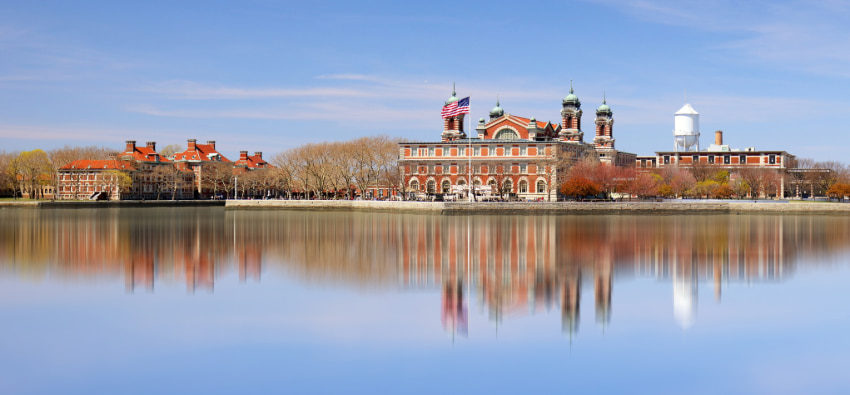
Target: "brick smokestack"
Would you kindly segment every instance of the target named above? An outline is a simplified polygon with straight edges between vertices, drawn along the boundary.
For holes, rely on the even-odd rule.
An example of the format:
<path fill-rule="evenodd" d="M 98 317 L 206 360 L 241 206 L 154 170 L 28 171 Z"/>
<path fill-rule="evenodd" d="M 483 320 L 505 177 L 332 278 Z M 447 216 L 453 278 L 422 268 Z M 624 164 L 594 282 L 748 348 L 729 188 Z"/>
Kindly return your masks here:
<path fill-rule="evenodd" d="M 132 140 L 128 140 L 127 139 L 126 144 L 125 152 L 131 152 L 135 151 L 135 147 L 136 141 Z"/>
<path fill-rule="evenodd" d="M 211 146 L 214 151 L 216 149 L 215 145 L 215 141 L 209 140 L 211 141 L 207 141 L 207 144 Z"/>
<path fill-rule="evenodd" d="M 155 146 L 156 148 L 156 142 L 152 141 L 147 141 L 146 144 L 147 148 L 151 149 L 152 151 L 156 151 Z"/>
<path fill-rule="evenodd" d="M 196 144 L 197 140 L 195 139 L 188 139 L 188 150 L 192 150 L 192 151 L 196 150 Z"/>
<path fill-rule="evenodd" d="M 240 160 L 247 161 L 248 151 L 240 151 Z"/>
<path fill-rule="evenodd" d="M 254 155 L 259 158 L 262 159 L 262 152 L 255 152 Z"/>
<path fill-rule="evenodd" d="M 715 145 L 723 145 L 723 134 L 722 130 L 717 130 L 715 133 Z"/>

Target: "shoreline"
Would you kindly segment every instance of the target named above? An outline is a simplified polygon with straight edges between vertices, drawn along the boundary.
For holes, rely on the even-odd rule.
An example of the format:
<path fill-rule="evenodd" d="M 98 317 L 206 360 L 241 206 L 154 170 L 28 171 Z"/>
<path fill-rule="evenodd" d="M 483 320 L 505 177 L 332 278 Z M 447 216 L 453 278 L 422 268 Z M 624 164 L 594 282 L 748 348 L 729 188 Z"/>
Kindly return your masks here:
<path fill-rule="evenodd" d="M 208 207 L 225 206 L 225 200 L 154 200 L 138 201 L 134 200 L 112 201 L 65 201 L 37 200 L 18 201 L 13 200 L 9 201 L 0 201 L 0 208 L 89 208 L 119 208 L 142 207 Z"/>
<path fill-rule="evenodd" d="M 227 200 L 225 208 L 229 210 L 266 210 L 270 209 L 285 210 L 358 211 L 385 212 L 413 212 L 449 215 L 462 215 L 472 212 L 478 214 L 523 214 L 642 214 L 646 215 L 659 214 L 728 214 L 751 213 L 810 214 L 843 214 L 850 215 L 850 203 L 825 203 L 821 202 L 799 203 L 761 201 L 757 204 L 750 201 L 714 202 L 488 202 L 414 202 L 392 201 L 296 200 Z"/>
<path fill-rule="evenodd" d="M 132 201 L 0 201 L 0 208 L 29 208 L 40 209 L 63 208 L 133 208 L 156 207 L 222 207 L 228 210 L 283 210 L 424 213 L 447 215 L 480 214 L 600 214 L 644 215 L 663 214 L 731 214 L 752 213 L 775 214 L 827 214 L 850 215 L 850 203 L 767 201 L 732 201 L 620 202 L 434 202 L 378 201 L 316 200 L 186 200 L 174 201 L 168 200 Z"/>

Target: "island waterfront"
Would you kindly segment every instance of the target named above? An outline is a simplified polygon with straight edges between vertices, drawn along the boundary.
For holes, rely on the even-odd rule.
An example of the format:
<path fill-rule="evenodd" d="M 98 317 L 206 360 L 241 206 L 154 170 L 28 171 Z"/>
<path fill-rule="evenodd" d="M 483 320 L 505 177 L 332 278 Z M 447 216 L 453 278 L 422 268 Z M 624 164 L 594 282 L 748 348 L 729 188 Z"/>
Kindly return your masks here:
<path fill-rule="evenodd" d="M 0 193 L 15 199 L 85 201 L 215 200 L 232 199 L 447 201 L 550 202 L 568 200 L 654 200 L 658 198 L 725 199 L 843 199 L 850 195 L 850 172 L 844 163 L 799 159 L 783 150 L 736 149 L 724 143 L 722 131 L 715 131 L 715 143 L 700 151 L 699 115 L 689 103 L 674 114 L 674 152 L 658 152 L 653 156 L 640 156 L 615 149 L 613 109 L 604 101 L 596 110 L 594 142 L 585 143 L 581 123 L 583 111 L 578 97 L 572 89 L 562 101 L 561 120 L 556 123 L 510 115 L 497 103 L 487 119 L 481 118 L 472 134 L 464 129 L 469 100 L 453 94 L 443 105 L 443 129 L 438 142 L 412 142 L 384 136 L 364 137 L 342 142 L 311 143 L 273 155 L 269 163 L 260 152 L 241 151 L 237 160 L 230 160 L 219 151 L 214 140 L 203 144 L 189 138 L 185 149 L 172 143 L 158 152 L 154 141 L 141 146 L 130 139 L 121 153 L 104 147 L 67 147 L 46 151 L 0 152 Z M 635 206 L 607 206 L 633 210 Z M 338 204 L 312 207 L 345 207 Z"/>

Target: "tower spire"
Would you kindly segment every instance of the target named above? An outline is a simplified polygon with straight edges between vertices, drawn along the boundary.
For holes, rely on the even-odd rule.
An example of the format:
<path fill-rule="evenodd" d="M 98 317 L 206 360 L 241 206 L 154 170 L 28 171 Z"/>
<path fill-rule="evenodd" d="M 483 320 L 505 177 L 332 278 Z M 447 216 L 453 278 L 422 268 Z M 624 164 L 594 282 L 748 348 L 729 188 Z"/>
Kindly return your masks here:
<path fill-rule="evenodd" d="M 607 92 L 603 91 L 603 104 L 607 104 L 606 93 Z"/>
<path fill-rule="evenodd" d="M 455 82 L 453 82 L 453 89 L 452 96 L 456 96 L 456 93 Z"/>
<path fill-rule="evenodd" d="M 571 84 L 570 93 L 572 94 L 574 93 L 573 86 L 573 81 L 571 78 L 570 82 Z"/>

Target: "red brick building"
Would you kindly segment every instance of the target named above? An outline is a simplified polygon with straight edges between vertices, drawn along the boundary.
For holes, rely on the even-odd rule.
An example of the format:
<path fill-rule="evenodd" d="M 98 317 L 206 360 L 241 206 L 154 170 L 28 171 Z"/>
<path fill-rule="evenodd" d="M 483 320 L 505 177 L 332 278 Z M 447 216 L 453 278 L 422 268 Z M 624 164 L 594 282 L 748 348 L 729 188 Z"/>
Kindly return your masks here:
<path fill-rule="evenodd" d="M 128 199 L 155 199 L 162 196 L 167 198 L 184 199 L 191 198 L 193 177 L 192 173 L 175 168 L 174 163 L 156 152 L 156 142 L 147 142 L 145 146 L 137 146 L 136 141 L 128 140 L 124 151 L 113 158 L 105 160 L 77 160 L 59 169 L 59 192 L 56 196 L 61 199 L 105 199 L 109 200 Z M 126 180 L 122 180 L 122 174 L 129 179 L 129 185 L 124 185 Z"/>
<path fill-rule="evenodd" d="M 445 194 L 459 198 L 466 198 L 470 189 L 483 199 L 495 196 L 533 200 L 540 199 L 554 200 L 557 196 L 558 167 L 556 162 L 566 157 L 575 160 L 590 156 L 598 157 L 601 162 L 617 166 L 634 166 L 636 155 L 616 150 L 613 135 L 613 113 L 605 100 L 596 112 L 596 132 L 593 143 L 584 143 L 581 127 L 581 102 L 571 89 L 569 95 L 562 100 L 561 118 L 559 123 L 544 122 L 505 113 L 498 101 L 489 114 L 489 120 L 480 119 L 472 137 L 464 129 L 465 114 L 443 118 L 444 128 L 439 142 L 400 142 L 399 164 L 402 174 L 404 190 L 409 196 L 423 198 L 437 194 Z M 458 101 L 454 91 L 445 105 Z"/>
<path fill-rule="evenodd" d="M 212 163 L 223 162 L 232 164 L 232 161 L 220 154 L 216 149 L 215 141 L 209 141 L 205 144 L 198 144 L 196 139 L 187 139 L 187 150 L 174 154 L 171 159 L 175 162 L 178 168 L 193 172 L 196 191 L 198 196 L 204 195 L 203 184 L 204 169 L 205 165 Z"/>

